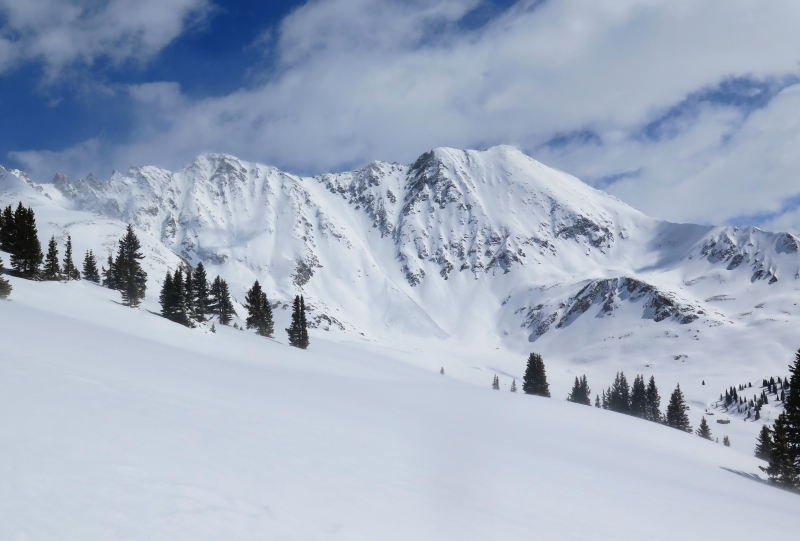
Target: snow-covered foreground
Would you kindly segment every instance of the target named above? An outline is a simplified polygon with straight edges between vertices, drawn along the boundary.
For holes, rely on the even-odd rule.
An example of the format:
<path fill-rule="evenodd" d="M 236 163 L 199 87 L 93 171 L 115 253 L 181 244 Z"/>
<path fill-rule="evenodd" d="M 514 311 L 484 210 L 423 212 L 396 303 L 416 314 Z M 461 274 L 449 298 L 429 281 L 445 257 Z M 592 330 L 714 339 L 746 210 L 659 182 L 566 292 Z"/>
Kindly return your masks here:
<path fill-rule="evenodd" d="M 147 312 L 120 307 L 113 292 L 85 283 L 36 283 L 13 279 L 13 302 L 0 302 L 0 539 L 301 540 L 460 540 L 789 539 L 798 532 L 800 498 L 728 471 L 757 472 L 760 461 L 734 449 L 630 417 L 564 402 L 476 387 L 404 360 L 398 350 L 382 356 L 375 346 L 330 342 L 313 335 L 311 349 L 302 351 L 234 329 L 220 327 L 216 334 L 186 329 Z"/>

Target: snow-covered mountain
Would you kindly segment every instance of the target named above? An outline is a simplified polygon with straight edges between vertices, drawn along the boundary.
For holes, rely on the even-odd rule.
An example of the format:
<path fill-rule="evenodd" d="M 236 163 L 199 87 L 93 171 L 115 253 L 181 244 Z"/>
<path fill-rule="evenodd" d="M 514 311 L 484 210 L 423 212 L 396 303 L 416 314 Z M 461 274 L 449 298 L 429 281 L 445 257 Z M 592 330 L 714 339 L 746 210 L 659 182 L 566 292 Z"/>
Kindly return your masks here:
<path fill-rule="evenodd" d="M 770 233 L 759 229 L 676 224 L 652 218 L 560 171 L 553 170 L 508 146 L 479 151 L 439 148 L 421 155 L 411 166 L 377 162 L 352 172 L 301 177 L 225 155 L 205 154 L 178 172 L 152 167 L 134 167 L 103 180 L 91 176 L 73 182 L 59 174 L 49 183 L 36 184 L 19 171 L 0 170 L 2 204 L 22 202 L 35 206 L 42 236 L 71 234 L 78 253 L 88 248 L 107 253 L 127 221 L 136 225 L 145 246 L 150 277 L 149 308 L 157 311 L 156 292 L 165 271 L 184 261 L 205 263 L 211 275 L 224 275 L 237 298 L 258 278 L 272 301 L 282 306 L 300 291 L 312 307 L 312 326 L 350 340 L 366 340 L 411 351 L 437 352 L 436 365 L 449 364 L 460 377 L 481 382 L 495 372 L 508 379 L 521 376 L 525 352 L 542 351 L 560 393 L 576 374 L 587 373 L 597 390 L 609 384 L 616 370 L 651 373 L 671 384 L 680 381 L 699 413 L 729 385 L 784 373 L 790 354 L 800 345 L 795 332 L 800 272 L 799 239 L 790 233 Z"/>

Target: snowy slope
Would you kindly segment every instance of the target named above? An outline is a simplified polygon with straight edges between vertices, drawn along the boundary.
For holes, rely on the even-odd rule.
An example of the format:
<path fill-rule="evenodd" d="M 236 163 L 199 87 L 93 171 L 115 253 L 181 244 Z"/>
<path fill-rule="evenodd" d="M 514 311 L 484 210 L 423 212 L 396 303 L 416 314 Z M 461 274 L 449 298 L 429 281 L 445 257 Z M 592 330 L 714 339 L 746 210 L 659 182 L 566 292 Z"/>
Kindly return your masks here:
<path fill-rule="evenodd" d="M 21 172 L 0 170 L 0 202 L 35 205 L 42 237 L 72 235 L 77 254 L 90 247 L 105 255 L 127 221 L 135 224 L 145 245 L 150 283 L 145 309 L 157 311 L 157 291 L 164 272 L 182 260 L 205 263 L 211 275 L 223 274 L 238 299 L 256 278 L 277 306 L 279 335 L 289 299 L 302 292 L 312 308 L 313 340 L 325 335 L 344 342 L 364 343 L 429 370 L 444 365 L 452 376 L 487 387 L 496 372 L 506 389 L 513 377 L 520 379 L 528 351 L 543 353 L 556 396 L 565 396 L 574 377 L 586 373 L 596 394 L 611 383 L 617 370 L 655 376 L 665 396 L 679 381 L 691 402 L 693 423 L 729 386 L 786 374 L 786 367 L 799 344 L 796 334 L 800 257 L 796 236 L 755 229 L 668 223 L 648 216 L 564 173 L 549 168 L 508 146 L 480 151 L 434 149 L 409 166 L 376 162 L 356 171 L 303 178 L 225 155 L 206 154 L 176 173 L 153 167 L 135 167 L 102 180 L 92 176 L 73 182 L 58 174 L 50 183 L 35 184 Z M 729 428 L 734 446 L 750 449 L 759 423 L 741 421 Z"/>
<path fill-rule="evenodd" d="M 183 328 L 147 312 L 121 307 L 112 292 L 86 283 L 35 283 L 13 278 L 14 302 L 0 302 L 0 327 L 4 334 L 0 359 L 0 539 L 165 540 L 468 540 L 505 539 L 594 540 L 790 539 L 796 530 L 800 498 L 733 473 L 756 473 L 760 462 L 745 453 L 641 420 L 561 401 L 482 389 L 373 351 L 370 344 L 329 341 L 317 335 L 306 352 L 235 329 L 221 327 L 216 334 Z"/>

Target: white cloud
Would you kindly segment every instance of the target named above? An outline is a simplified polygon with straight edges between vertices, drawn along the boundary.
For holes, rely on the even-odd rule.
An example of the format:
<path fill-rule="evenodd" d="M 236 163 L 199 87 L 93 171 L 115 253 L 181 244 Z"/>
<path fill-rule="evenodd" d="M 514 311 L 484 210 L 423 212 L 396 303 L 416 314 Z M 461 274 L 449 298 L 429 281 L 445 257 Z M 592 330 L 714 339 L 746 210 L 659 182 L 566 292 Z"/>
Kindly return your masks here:
<path fill-rule="evenodd" d="M 43 61 L 51 79 L 61 74 L 63 69 L 76 64 L 90 65 L 101 57 L 117 64 L 129 60 L 144 61 L 156 54 L 186 30 L 187 26 L 198 23 L 210 12 L 209 0 L 72 0 L 0 0 L 0 14 L 5 24 L 0 30 L 0 71 L 14 67 L 20 63 L 35 60 Z"/>
<path fill-rule="evenodd" d="M 407 162 L 434 146 L 481 147 L 501 143 L 516 144 L 545 162 L 590 179 L 625 171 L 639 171 L 639 175 L 619 181 L 607 189 L 646 212 L 669 219 L 718 222 L 780 208 L 793 189 L 790 181 L 800 170 L 789 149 L 800 136 L 791 120 L 797 108 L 795 90 L 787 89 L 764 109 L 747 116 L 734 107 L 704 102 L 678 124 L 678 136 L 652 140 L 632 137 L 646 124 L 694 92 L 734 76 L 758 79 L 797 73 L 800 56 L 800 4 L 795 0 L 775 0 L 767 3 L 742 0 L 570 0 L 521 3 L 480 30 L 461 31 L 456 22 L 478 4 L 471 0 L 320 0 L 301 7 L 288 16 L 277 33 L 278 68 L 261 85 L 218 98 L 190 101 L 173 85 L 148 85 L 131 89 L 141 120 L 131 143 L 109 150 L 105 158 L 120 169 L 137 162 L 179 167 L 201 151 L 227 152 L 304 173 L 352 167 L 373 159 Z M 603 144 L 550 149 L 541 145 L 555 134 L 584 129 L 597 133 Z M 757 179 L 764 179 L 770 186 L 754 189 Z"/>

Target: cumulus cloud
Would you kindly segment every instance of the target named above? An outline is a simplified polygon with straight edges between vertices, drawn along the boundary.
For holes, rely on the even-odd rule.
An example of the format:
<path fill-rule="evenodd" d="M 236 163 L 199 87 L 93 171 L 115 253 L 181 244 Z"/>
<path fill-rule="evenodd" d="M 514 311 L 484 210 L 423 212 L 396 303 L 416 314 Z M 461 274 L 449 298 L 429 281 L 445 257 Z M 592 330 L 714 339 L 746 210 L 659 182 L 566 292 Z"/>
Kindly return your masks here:
<path fill-rule="evenodd" d="M 107 150 L 102 159 L 121 168 L 136 162 L 177 168 L 202 151 L 227 152 L 297 172 L 312 173 L 347 168 L 375 159 L 408 162 L 434 146 L 479 148 L 501 143 L 514 144 L 540 160 L 580 176 L 650 214 L 674 220 L 724 222 L 746 217 L 774 221 L 793 196 L 792 180 L 800 169 L 790 150 L 800 142 L 800 131 L 792 119 L 798 105 L 795 81 L 800 57 L 800 3 L 790 0 L 757 3 L 747 0 L 598 0 L 522 1 L 478 29 L 465 30 L 459 22 L 480 3 L 476 0 L 315 0 L 292 12 L 276 32 L 275 67 L 259 85 L 221 97 L 192 101 L 173 84 L 144 85 L 129 89 L 140 119 L 131 142 Z M 731 80 L 764 95 L 761 100 L 738 93 Z"/>
<path fill-rule="evenodd" d="M 24 62 L 35 60 L 43 62 L 51 79 L 59 75 L 67 67 L 75 65 L 90 65 L 98 59 L 105 59 L 115 64 L 129 60 L 144 61 L 155 55 L 193 24 L 201 22 L 209 12 L 211 6 L 206 0 L 0 0 L 0 17 L 4 23 L 0 30 L 0 72 L 13 68 Z"/>

